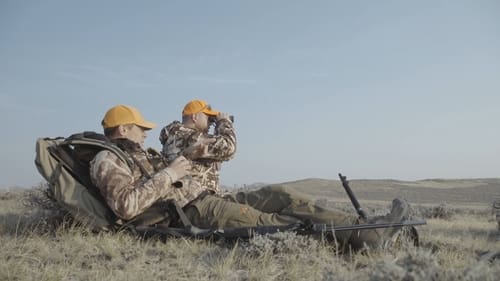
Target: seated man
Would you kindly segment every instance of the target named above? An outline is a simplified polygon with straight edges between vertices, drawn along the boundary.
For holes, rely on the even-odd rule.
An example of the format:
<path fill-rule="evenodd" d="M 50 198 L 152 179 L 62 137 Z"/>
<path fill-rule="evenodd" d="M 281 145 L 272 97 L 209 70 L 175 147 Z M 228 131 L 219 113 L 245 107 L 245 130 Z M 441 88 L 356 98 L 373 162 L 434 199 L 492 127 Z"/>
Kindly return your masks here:
<path fill-rule="evenodd" d="M 227 113 L 221 113 L 212 109 L 204 100 L 192 100 L 184 108 L 182 114 L 182 122 L 175 121 L 164 128 L 161 133 L 160 140 L 163 145 L 162 152 L 168 163 L 182 155 L 192 161 L 191 176 L 183 179 L 183 187 L 195 186 L 207 191 L 184 207 L 185 213 L 194 225 L 204 228 L 245 227 L 271 225 L 284 225 L 307 220 L 316 223 L 323 223 L 333 225 L 352 225 L 360 222 L 357 216 L 340 211 L 321 207 L 316 204 L 308 198 L 297 192 L 279 185 L 273 185 L 249 192 L 240 192 L 233 194 L 221 194 L 219 186 L 219 173 L 221 162 L 226 161 L 233 157 L 236 147 L 236 137 L 234 127 Z M 375 247 L 382 243 L 394 233 L 396 229 L 376 230 L 348 231 L 336 233 L 336 239 L 343 246 L 350 246 L 355 249 L 362 248 L 364 244 Z M 400 222 L 408 216 L 409 207 L 405 201 L 398 199 L 393 201 L 391 213 L 384 217 L 378 218 L 376 222 Z M 214 134 L 209 134 L 210 121 L 215 119 L 215 125 Z M 196 143 L 201 148 L 194 150 L 189 148 Z"/>
<path fill-rule="evenodd" d="M 203 190 L 191 190 L 175 188 L 171 184 L 189 174 L 191 167 L 190 161 L 182 156 L 176 158 L 167 166 L 164 162 L 158 161 L 142 148 L 146 137 L 146 131 L 156 126 L 152 122 L 145 121 L 138 110 L 130 106 L 118 105 L 108 110 L 102 121 L 105 135 L 126 153 L 135 164 L 132 169 L 115 154 L 107 150 L 100 151 L 90 163 L 90 177 L 95 186 L 99 189 L 101 194 L 112 211 L 120 218 L 124 220 L 129 220 L 140 214 L 160 200 L 174 199 L 180 204 L 185 205 L 195 199 Z"/>

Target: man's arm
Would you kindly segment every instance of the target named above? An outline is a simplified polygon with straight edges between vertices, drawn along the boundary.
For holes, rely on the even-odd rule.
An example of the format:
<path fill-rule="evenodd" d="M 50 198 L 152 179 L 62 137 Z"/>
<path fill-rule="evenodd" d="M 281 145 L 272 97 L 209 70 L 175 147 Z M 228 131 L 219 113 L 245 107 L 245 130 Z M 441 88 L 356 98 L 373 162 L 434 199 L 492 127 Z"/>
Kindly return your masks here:
<path fill-rule="evenodd" d="M 236 151 L 236 134 L 232 123 L 229 120 L 223 119 L 217 122 L 214 135 L 210 135 L 202 133 L 198 133 L 194 134 L 191 140 L 193 149 L 187 148 L 181 153 L 189 159 L 207 159 L 219 161 L 226 161 L 231 159 L 234 155 Z"/>
<path fill-rule="evenodd" d="M 186 200 L 180 190 L 172 186 L 172 183 L 184 176 L 182 169 L 166 168 L 156 173 L 149 179 L 141 183 L 135 182 L 132 172 L 126 164 L 110 151 L 100 151 L 92 161 L 90 167 L 90 175 L 93 182 L 100 190 L 108 205 L 117 216 L 125 220 L 131 219 L 144 211 L 160 198 L 171 197 L 182 202 Z"/>

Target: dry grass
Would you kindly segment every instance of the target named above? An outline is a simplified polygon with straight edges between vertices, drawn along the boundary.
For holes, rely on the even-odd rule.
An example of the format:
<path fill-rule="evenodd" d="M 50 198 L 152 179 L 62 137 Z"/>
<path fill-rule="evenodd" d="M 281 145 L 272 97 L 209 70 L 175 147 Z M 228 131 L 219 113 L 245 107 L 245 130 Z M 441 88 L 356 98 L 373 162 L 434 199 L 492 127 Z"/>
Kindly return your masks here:
<path fill-rule="evenodd" d="M 419 227 L 421 247 L 417 248 L 408 243 L 403 243 L 391 249 L 358 254 L 337 254 L 331 245 L 323 241 L 287 233 L 256 237 L 248 241 L 231 242 L 184 239 L 171 239 L 164 241 L 157 239 L 142 240 L 127 233 L 93 233 L 84 226 L 79 226 L 66 219 L 63 212 L 52 205 L 44 205 L 44 201 L 36 201 L 43 197 L 40 189 L 0 194 L 0 280 L 253 280 L 496 280 L 500 274 L 500 255 L 495 259 L 494 254 L 500 251 L 500 234 L 489 208 L 468 208 L 438 204 L 428 206 L 418 205 L 412 210 L 415 216 L 428 218 L 428 225 Z M 371 213 L 376 210 L 386 212 L 387 202 L 382 205 L 367 205 L 367 210 Z M 352 208 L 346 203 L 337 203 L 326 200 L 323 204 L 335 204 L 347 210 Z"/>

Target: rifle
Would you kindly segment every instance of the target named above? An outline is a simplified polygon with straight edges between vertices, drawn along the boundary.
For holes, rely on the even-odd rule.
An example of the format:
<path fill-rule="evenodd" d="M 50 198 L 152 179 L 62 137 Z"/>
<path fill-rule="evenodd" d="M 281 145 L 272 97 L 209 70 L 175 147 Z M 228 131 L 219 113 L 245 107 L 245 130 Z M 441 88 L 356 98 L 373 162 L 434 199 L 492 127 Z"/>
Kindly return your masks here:
<path fill-rule="evenodd" d="M 354 195 L 345 176 L 344 177 L 341 173 L 337 174 L 339 175 L 342 185 L 343 186 L 351 201 L 356 211 L 360 217 L 366 220 L 367 218 L 367 216 L 363 209 L 361 207 L 358 201 Z"/>
<path fill-rule="evenodd" d="M 304 223 L 300 223 L 278 226 L 268 226 L 244 227 L 217 229 L 206 229 L 200 228 L 190 225 L 183 227 L 171 227 L 165 224 L 159 224 L 152 226 L 136 226 L 135 231 L 143 236 L 152 236 L 156 234 L 160 234 L 168 236 L 178 237 L 211 238 L 240 239 L 248 239 L 256 235 L 272 234 L 282 232 L 294 232 L 300 235 L 322 234 L 329 232 L 337 232 L 359 230 L 398 227 L 423 225 L 427 224 L 425 220 L 416 220 L 414 221 L 404 221 L 396 223 L 383 223 L 363 224 L 344 226 L 337 226 L 325 224 L 314 223 L 310 224 Z"/>

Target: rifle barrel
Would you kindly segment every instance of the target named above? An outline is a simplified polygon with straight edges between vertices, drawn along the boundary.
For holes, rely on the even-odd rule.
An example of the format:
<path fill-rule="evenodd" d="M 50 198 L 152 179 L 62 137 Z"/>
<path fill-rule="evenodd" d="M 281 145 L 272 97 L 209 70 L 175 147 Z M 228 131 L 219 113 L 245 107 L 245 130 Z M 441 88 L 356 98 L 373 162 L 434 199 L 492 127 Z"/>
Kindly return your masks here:
<path fill-rule="evenodd" d="M 343 186 L 359 216 L 364 219 L 367 219 L 367 215 L 363 209 L 361 208 L 360 204 L 352 191 L 345 176 L 344 177 L 341 173 L 337 174 L 339 175 L 342 185 Z"/>
<path fill-rule="evenodd" d="M 424 220 L 415 220 L 413 221 L 404 221 L 396 223 L 382 223 L 366 224 L 362 224 L 346 226 L 336 226 L 324 224 L 313 224 L 311 230 L 312 232 L 327 231 L 339 232 L 340 231 L 362 230 L 369 229 L 385 228 L 400 227 L 408 226 L 425 225 L 428 223 Z"/>

